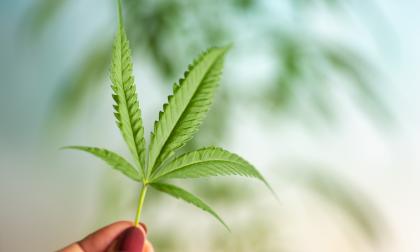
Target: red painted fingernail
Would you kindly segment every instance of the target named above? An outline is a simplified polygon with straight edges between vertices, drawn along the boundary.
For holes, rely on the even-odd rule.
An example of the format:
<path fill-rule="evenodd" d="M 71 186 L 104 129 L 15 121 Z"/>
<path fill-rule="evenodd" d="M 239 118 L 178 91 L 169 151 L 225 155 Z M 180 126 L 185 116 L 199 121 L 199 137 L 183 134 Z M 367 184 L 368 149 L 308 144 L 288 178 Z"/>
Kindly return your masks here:
<path fill-rule="evenodd" d="M 120 252 L 138 252 L 143 250 L 143 248 L 145 241 L 145 234 L 139 228 L 135 227 L 130 227 L 121 234 L 117 247 L 117 251 Z"/>

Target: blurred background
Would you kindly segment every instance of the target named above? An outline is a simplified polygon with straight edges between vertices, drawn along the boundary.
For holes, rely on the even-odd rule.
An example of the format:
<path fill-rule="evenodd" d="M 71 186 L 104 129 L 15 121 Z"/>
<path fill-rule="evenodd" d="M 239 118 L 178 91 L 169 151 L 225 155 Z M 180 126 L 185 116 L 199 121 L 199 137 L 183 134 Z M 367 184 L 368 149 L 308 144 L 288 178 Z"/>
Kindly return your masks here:
<path fill-rule="evenodd" d="M 403 252 L 420 251 L 420 201 L 418 194 L 420 187 L 420 133 L 419 67 L 420 63 L 419 2 L 382 0 L 199 0 L 124 0 L 126 25 L 133 52 L 135 76 L 146 129 L 148 133 L 174 83 L 181 77 L 187 66 L 199 52 L 213 45 L 223 45 L 233 42 L 234 46 L 227 59 L 222 83 L 213 107 L 197 136 L 183 151 L 198 146 L 219 145 L 245 157 L 263 173 L 281 198 L 279 203 L 262 184 L 252 180 L 234 177 L 188 181 L 183 185 L 214 207 L 233 230 L 230 234 L 216 221 L 193 207 L 161 194 L 151 192 L 147 197 L 143 221 L 149 225 L 149 235 L 158 252 L 223 251 L 301 252 L 394 251 Z M 81 238 L 95 229 L 117 220 L 133 219 L 139 186 L 110 169 L 103 162 L 82 153 L 58 151 L 61 146 L 75 144 L 105 147 L 128 156 L 128 152 L 114 122 L 109 75 L 111 45 L 116 27 L 116 0 L 16 0 L 0 2 L 0 205 L 0 251 L 52 251 Z"/>

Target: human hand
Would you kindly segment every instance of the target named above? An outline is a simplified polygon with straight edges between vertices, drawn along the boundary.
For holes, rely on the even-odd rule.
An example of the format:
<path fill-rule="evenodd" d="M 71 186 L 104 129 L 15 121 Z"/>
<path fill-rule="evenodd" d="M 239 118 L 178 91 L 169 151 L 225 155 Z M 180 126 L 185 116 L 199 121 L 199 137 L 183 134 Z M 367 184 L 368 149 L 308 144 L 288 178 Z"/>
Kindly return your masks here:
<path fill-rule="evenodd" d="M 133 226 L 133 223 L 128 221 L 121 221 L 109 225 L 94 232 L 78 242 L 76 242 L 58 251 L 59 252 L 154 252 L 153 248 L 149 241 L 146 238 L 147 230 L 144 224 Z"/>

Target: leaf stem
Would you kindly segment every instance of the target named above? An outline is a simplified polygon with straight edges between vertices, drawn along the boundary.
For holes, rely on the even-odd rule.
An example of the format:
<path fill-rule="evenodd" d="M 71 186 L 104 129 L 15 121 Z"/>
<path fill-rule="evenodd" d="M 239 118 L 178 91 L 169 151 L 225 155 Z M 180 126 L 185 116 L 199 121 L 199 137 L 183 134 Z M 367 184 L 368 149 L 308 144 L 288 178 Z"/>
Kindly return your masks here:
<path fill-rule="evenodd" d="M 134 224 L 135 226 L 139 225 L 140 218 L 141 216 L 142 209 L 144 202 L 147 190 L 148 185 L 147 184 L 143 184 L 143 185 L 140 192 L 138 204 L 137 211 Z"/>

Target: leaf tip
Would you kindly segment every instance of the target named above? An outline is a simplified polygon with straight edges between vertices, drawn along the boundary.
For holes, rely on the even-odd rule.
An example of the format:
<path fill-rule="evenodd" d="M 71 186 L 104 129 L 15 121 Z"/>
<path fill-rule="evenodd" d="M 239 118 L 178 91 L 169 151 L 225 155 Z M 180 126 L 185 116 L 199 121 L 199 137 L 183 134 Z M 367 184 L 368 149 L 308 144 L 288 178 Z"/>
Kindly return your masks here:
<path fill-rule="evenodd" d="M 61 147 L 60 147 L 57 149 L 61 151 L 64 150 L 74 149 L 74 146 L 63 146 Z"/>
<path fill-rule="evenodd" d="M 276 200 L 276 201 L 280 203 L 281 202 L 279 197 L 278 195 L 268 182 L 264 180 L 264 182 L 272 194 Z"/>
<path fill-rule="evenodd" d="M 226 52 L 230 50 L 234 47 L 234 44 L 235 43 L 231 42 L 229 43 L 225 46 L 223 47 Z"/>
<path fill-rule="evenodd" d="M 123 29 L 123 20 L 122 5 L 122 0 L 117 0 L 118 10 L 118 23 L 119 29 Z"/>
<path fill-rule="evenodd" d="M 231 234 L 232 232 L 232 230 L 230 228 L 223 220 L 219 219 L 219 220 L 225 228 L 227 231 L 227 232 Z"/>

